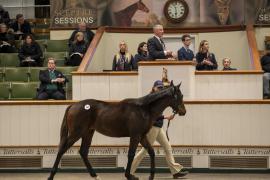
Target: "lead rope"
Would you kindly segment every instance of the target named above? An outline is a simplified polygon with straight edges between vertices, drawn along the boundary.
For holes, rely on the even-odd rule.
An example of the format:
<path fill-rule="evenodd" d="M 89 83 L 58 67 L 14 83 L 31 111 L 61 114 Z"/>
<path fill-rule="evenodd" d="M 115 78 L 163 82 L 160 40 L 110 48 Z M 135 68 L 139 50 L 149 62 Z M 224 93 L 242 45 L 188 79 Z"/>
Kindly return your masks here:
<path fill-rule="evenodd" d="M 172 120 L 168 120 L 166 132 L 166 135 L 169 142 L 168 129 L 169 131 L 170 121 Z M 173 119 L 176 113 L 174 111 L 173 114 Z"/>

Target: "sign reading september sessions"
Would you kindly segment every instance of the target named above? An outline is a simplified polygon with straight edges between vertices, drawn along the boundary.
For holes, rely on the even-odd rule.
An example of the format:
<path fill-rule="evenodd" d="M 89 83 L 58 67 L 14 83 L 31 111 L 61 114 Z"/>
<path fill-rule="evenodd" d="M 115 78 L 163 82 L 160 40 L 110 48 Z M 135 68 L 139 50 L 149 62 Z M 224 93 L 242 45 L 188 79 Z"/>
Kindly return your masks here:
<path fill-rule="evenodd" d="M 51 8 L 51 26 L 52 28 L 63 27 L 72 27 L 76 28 L 79 23 L 84 22 L 89 26 L 92 27 L 97 26 L 97 0 L 90 0 L 92 1 L 86 0 L 60 0 L 54 1 L 56 0 L 50 0 Z"/>

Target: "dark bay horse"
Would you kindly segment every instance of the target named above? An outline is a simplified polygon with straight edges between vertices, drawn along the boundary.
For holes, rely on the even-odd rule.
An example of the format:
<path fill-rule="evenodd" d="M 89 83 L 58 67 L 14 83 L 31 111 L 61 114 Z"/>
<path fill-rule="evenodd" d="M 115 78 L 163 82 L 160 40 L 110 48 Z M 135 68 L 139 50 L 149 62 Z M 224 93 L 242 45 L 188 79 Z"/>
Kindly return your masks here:
<path fill-rule="evenodd" d="M 170 86 L 158 92 L 152 93 L 143 97 L 135 99 L 126 99 L 119 102 L 107 102 L 90 99 L 81 101 L 67 107 L 63 120 L 61 128 L 59 150 L 55 162 L 48 179 L 52 180 L 57 171 L 58 165 L 62 156 L 75 142 L 82 138 L 81 145 L 79 152 L 86 166 L 88 171 L 92 177 L 99 178 L 92 167 L 88 159 L 88 154 L 94 132 L 96 131 L 102 134 L 113 137 L 130 137 L 130 141 L 128 155 L 128 161 L 125 173 L 126 178 L 129 180 L 138 180 L 138 178 L 130 174 L 131 165 L 134 158 L 137 147 L 139 143 L 145 148 L 147 149 L 151 159 L 151 174 L 149 179 L 153 180 L 155 171 L 155 165 L 154 158 L 155 154 L 153 149 L 145 136 L 152 126 L 153 122 L 158 118 L 167 107 L 171 107 L 174 113 L 177 113 L 181 116 L 185 115 L 186 111 L 183 101 L 183 96 L 180 90 L 181 83 L 175 87 L 171 81 Z"/>
<path fill-rule="evenodd" d="M 149 12 L 149 10 L 146 6 L 142 1 L 143 0 L 139 0 L 139 1 L 135 3 L 120 11 L 114 13 L 115 17 L 116 25 L 118 26 L 127 27 L 131 26 L 132 22 L 132 18 L 138 9 L 139 10 L 140 10 L 147 13 Z"/>

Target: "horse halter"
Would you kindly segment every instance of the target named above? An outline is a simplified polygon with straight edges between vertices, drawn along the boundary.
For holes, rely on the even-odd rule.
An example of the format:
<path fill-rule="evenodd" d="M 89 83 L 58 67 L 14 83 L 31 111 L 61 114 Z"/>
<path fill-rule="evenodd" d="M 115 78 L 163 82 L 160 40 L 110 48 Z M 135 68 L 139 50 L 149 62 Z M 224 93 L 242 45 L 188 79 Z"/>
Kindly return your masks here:
<path fill-rule="evenodd" d="M 178 114 L 178 113 L 180 109 L 180 105 L 177 103 L 180 101 L 180 97 L 179 99 L 178 96 L 175 91 L 176 91 L 175 88 L 175 86 L 172 93 L 173 93 L 173 98 L 174 102 L 172 107 L 173 111 L 174 114 Z"/>

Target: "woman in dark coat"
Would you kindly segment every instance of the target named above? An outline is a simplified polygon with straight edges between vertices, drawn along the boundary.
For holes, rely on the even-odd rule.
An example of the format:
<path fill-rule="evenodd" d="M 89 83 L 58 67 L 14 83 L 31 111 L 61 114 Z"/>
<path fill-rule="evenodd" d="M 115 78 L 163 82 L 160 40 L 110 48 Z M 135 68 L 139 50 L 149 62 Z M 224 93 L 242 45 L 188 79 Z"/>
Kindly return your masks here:
<path fill-rule="evenodd" d="M 42 52 L 40 47 L 38 43 L 36 42 L 31 34 L 30 34 L 25 37 L 25 40 L 22 46 L 19 51 L 20 66 L 24 67 L 31 66 L 42 66 L 42 62 L 41 58 L 42 56 Z"/>
<path fill-rule="evenodd" d="M 148 59 L 148 54 L 147 43 L 145 42 L 141 42 L 139 45 L 137 51 L 139 53 L 134 56 L 134 60 L 131 63 L 134 70 L 138 70 L 138 62 L 141 61 L 147 61 Z"/>
<path fill-rule="evenodd" d="M 209 42 L 205 40 L 202 40 L 200 43 L 198 53 L 196 55 L 196 62 L 197 60 L 196 70 L 216 70 L 218 66 L 214 53 L 211 53 L 209 50 Z"/>
<path fill-rule="evenodd" d="M 67 61 L 67 65 L 74 66 L 79 66 L 83 58 L 83 57 L 87 50 L 87 44 L 84 39 L 84 34 L 82 32 L 78 32 L 75 36 L 75 40 L 74 41 L 71 45 L 69 49 L 69 60 Z"/>

